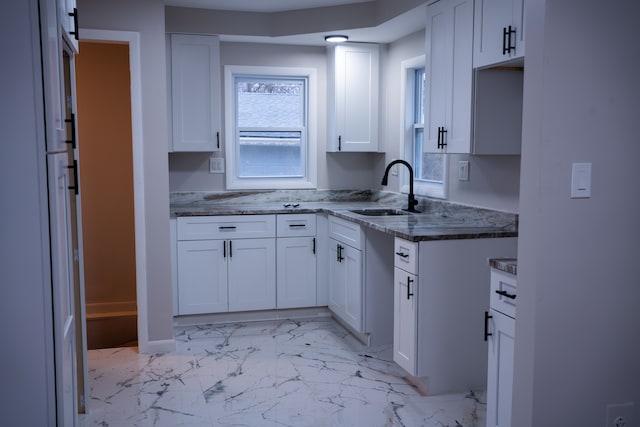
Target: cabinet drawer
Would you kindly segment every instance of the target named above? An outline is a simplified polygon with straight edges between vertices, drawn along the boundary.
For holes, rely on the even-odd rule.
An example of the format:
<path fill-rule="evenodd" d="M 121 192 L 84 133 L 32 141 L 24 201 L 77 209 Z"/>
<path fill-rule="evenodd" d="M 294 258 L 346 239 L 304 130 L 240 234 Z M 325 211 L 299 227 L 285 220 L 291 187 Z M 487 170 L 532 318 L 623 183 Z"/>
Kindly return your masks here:
<path fill-rule="evenodd" d="M 359 224 L 333 216 L 329 216 L 329 237 L 348 245 L 356 249 L 362 249 L 364 239 L 363 232 Z"/>
<path fill-rule="evenodd" d="M 491 283 L 490 306 L 491 308 L 511 317 L 515 318 L 516 310 L 517 280 L 516 276 L 492 268 L 491 273 Z"/>
<path fill-rule="evenodd" d="M 284 214 L 282 215 L 277 215 L 277 228 L 276 226 L 277 233 L 277 237 L 311 237 L 316 235 L 316 214 Z"/>
<path fill-rule="evenodd" d="M 232 216 L 211 216 L 179 217 L 177 224 L 177 234 L 178 240 L 232 239 L 245 238 L 266 238 L 275 237 L 276 232 L 275 219 L 275 215 L 234 215 Z"/>
<path fill-rule="evenodd" d="M 399 268 L 409 273 L 416 275 L 418 274 L 418 242 L 412 242 L 399 238 L 395 238 L 394 251 L 394 266 Z"/>

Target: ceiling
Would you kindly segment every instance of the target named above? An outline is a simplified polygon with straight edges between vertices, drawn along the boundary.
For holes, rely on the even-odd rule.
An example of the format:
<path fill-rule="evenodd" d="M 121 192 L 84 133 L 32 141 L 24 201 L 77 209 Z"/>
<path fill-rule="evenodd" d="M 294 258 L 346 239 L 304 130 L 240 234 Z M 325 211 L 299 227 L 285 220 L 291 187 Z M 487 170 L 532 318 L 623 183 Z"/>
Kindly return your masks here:
<path fill-rule="evenodd" d="M 280 12 L 292 10 L 307 9 L 321 7 L 326 7 L 373 1 L 375 0 L 165 0 L 165 4 L 171 6 L 199 8 L 221 10 L 252 12 Z"/>
<path fill-rule="evenodd" d="M 358 3 L 372 2 L 377 0 L 165 0 L 165 5 L 169 6 L 243 12 L 273 13 L 322 7 L 340 6 Z M 333 32 L 347 35 L 350 41 L 386 44 L 397 40 L 414 32 L 424 29 L 426 20 L 426 1 L 424 5 L 410 10 L 374 27 L 358 28 L 346 28 Z M 219 34 L 222 41 L 303 45 L 326 45 L 324 38 L 327 33 L 309 33 L 275 37 L 232 35 Z"/>

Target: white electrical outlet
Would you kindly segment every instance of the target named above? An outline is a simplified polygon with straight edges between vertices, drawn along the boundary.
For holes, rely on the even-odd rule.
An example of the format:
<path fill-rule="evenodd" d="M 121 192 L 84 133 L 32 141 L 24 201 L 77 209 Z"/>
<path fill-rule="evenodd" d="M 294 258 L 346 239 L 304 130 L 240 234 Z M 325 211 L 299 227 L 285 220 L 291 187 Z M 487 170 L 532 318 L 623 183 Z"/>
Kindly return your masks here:
<path fill-rule="evenodd" d="M 607 406 L 607 420 L 606 427 L 633 427 L 634 406 L 633 402 L 628 403 L 620 404 L 611 404 Z"/>

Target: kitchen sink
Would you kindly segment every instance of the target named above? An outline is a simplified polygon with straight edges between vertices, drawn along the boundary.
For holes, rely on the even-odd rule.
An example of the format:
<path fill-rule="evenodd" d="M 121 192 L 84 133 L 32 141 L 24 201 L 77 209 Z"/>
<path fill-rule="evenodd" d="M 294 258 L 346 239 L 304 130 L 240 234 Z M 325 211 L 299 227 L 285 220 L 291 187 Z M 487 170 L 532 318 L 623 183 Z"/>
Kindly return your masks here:
<path fill-rule="evenodd" d="M 409 213 L 399 209 L 389 208 L 375 208 L 373 209 L 364 209 L 350 210 L 350 212 L 361 215 L 370 216 L 391 216 L 406 215 Z"/>

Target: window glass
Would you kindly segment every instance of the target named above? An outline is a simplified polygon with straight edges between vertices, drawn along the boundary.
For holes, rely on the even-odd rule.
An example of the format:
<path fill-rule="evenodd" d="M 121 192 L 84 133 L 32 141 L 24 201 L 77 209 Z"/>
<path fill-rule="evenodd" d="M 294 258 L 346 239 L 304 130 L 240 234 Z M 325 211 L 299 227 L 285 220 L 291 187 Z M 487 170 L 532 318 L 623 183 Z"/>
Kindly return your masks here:
<path fill-rule="evenodd" d="M 233 86 L 229 86 L 233 95 L 233 122 L 229 123 L 233 129 L 232 147 L 228 147 L 226 151 L 230 167 L 228 173 L 227 182 L 229 188 L 309 188 L 312 184 L 309 169 L 310 158 L 309 139 L 309 77 L 304 75 L 298 76 L 289 74 L 282 76 L 267 73 L 255 74 L 231 73 L 227 75 Z"/>

